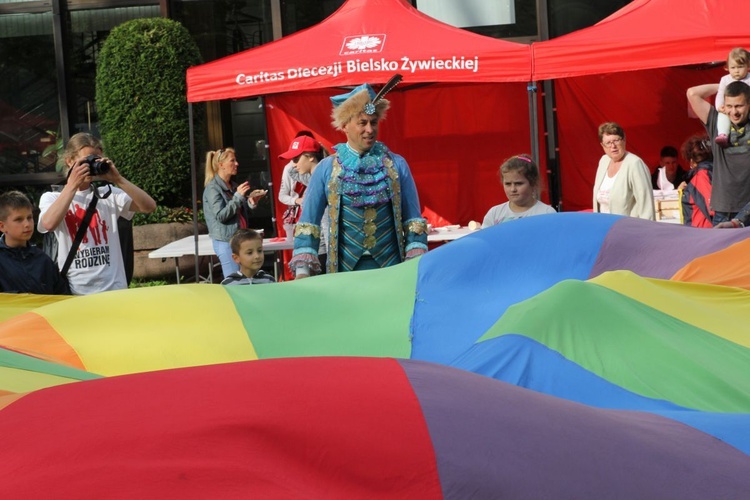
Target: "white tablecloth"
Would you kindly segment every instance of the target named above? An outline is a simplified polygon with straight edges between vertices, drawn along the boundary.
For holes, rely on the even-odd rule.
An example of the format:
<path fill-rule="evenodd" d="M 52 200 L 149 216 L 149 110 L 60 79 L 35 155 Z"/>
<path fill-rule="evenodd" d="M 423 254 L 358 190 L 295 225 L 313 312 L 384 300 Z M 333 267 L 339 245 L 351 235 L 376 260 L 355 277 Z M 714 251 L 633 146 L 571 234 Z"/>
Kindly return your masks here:
<path fill-rule="evenodd" d="M 194 235 L 192 235 L 170 243 L 160 248 L 149 253 L 148 257 L 153 259 L 160 258 L 177 258 L 190 255 L 195 255 L 195 244 Z M 293 239 L 285 239 L 277 242 L 274 237 L 273 239 L 263 239 L 263 249 L 268 252 L 275 251 L 284 250 L 293 248 Z M 199 235 L 198 248 L 198 256 L 215 256 L 211 240 L 207 234 Z"/>
<path fill-rule="evenodd" d="M 147 257 L 155 259 L 176 258 L 192 255 L 195 255 L 195 245 L 194 236 L 189 236 L 170 243 L 160 248 L 149 253 Z M 462 228 L 443 230 L 433 230 L 428 235 L 428 242 L 440 242 L 451 241 L 467 235 L 474 232 L 467 227 L 460 227 Z M 276 238 L 263 239 L 263 250 L 267 252 L 275 252 L 285 250 L 293 249 L 294 242 L 292 238 L 288 238 L 280 240 Z M 199 235 L 198 248 L 198 256 L 215 256 L 210 238 L 207 234 Z"/>

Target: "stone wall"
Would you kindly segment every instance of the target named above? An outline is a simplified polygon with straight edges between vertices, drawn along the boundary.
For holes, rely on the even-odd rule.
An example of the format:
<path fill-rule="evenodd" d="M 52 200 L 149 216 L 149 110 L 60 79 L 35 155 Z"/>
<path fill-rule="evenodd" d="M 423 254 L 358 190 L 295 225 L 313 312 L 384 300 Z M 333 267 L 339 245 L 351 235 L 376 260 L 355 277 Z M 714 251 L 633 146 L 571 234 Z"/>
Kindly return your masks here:
<path fill-rule="evenodd" d="M 171 281 L 175 281 L 175 262 L 173 258 L 161 259 L 152 259 L 148 257 L 149 253 L 174 241 L 193 235 L 193 223 L 163 223 L 161 224 L 152 224 L 133 227 L 134 261 L 134 278 L 143 279 L 161 279 L 165 278 Z M 193 256 L 179 257 L 180 274 L 190 281 L 194 275 L 195 264 Z M 199 234 L 206 234 L 207 230 L 205 224 L 199 224 Z M 206 270 L 207 262 L 201 262 L 202 272 Z"/>

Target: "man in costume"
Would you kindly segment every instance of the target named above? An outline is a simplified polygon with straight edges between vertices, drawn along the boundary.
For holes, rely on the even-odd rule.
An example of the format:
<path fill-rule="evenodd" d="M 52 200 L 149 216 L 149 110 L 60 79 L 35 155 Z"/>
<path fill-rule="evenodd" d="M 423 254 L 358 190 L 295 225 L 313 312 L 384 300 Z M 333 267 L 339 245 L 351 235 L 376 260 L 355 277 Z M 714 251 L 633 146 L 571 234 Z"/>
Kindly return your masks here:
<path fill-rule="evenodd" d="M 382 143 L 377 140 L 379 121 L 383 120 L 390 103 L 381 96 L 394 85 L 386 85 L 378 95 L 367 83 L 357 87 L 349 93 L 332 97 L 333 109 L 332 115 L 334 127 L 347 135 L 347 142 L 334 146 L 335 153 L 321 161 L 313 174 L 305 196 L 305 206 L 295 230 L 295 249 L 289 266 L 297 279 L 321 272 L 318 254 L 323 213 L 328 206 L 329 227 L 327 273 L 389 267 L 427 252 L 427 222 L 421 215 L 417 190 L 408 165 L 403 157 L 392 152 Z"/>

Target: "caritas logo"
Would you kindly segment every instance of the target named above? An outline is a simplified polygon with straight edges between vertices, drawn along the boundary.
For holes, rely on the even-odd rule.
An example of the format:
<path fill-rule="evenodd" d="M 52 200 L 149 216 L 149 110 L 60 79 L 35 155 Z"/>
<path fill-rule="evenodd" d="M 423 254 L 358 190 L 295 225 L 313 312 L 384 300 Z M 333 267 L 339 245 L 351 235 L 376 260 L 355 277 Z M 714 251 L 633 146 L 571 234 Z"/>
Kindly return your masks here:
<path fill-rule="evenodd" d="M 343 43 L 340 55 L 351 55 L 362 54 L 377 53 L 382 51 L 385 43 L 386 35 L 384 34 L 370 34 L 366 35 L 362 35 L 345 37 Z"/>

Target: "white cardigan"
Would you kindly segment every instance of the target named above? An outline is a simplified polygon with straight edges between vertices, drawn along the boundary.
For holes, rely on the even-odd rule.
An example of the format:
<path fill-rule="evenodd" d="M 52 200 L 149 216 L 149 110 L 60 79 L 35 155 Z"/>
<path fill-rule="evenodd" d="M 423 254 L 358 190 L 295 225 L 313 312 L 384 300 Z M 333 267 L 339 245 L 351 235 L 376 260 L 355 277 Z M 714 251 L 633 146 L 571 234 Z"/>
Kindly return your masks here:
<path fill-rule="evenodd" d="M 655 211 L 652 184 L 649 169 L 639 157 L 632 153 L 627 152 L 624 158 L 618 174 L 610 192 L 610 213 L 624 215 L 646 219 L 655 220 Z M 593 192 L 593 212 L 600 212 L 597 196 L 611 160 L 607 155 L 603 155 L 598 164 Z"/>

